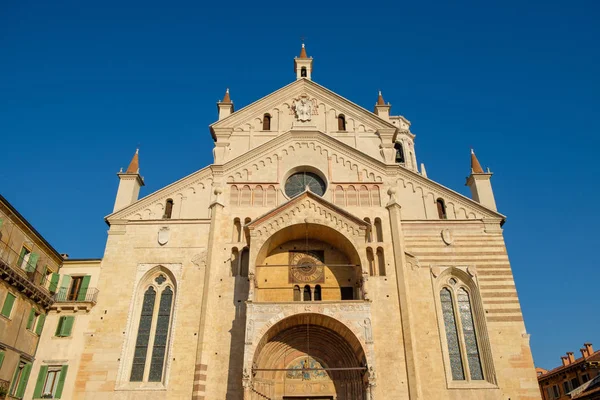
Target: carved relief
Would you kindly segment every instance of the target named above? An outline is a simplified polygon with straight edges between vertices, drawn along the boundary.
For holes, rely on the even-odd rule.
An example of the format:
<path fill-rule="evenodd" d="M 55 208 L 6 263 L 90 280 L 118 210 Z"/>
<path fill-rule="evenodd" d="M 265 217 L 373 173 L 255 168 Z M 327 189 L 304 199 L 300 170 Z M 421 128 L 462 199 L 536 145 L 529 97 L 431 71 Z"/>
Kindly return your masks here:
<path fill-rule="evenodd" d="M 168 243 L 170 236 L 170 231 L 169 227 L 163 227 L 159 229 L 158 236 L 158 244 L 162 246 Z"/>
<path fill-rule="evenodd" d="M 201 252 L 193 256 L 191 262 L 197 267 L 206 267 L 207 259 L 207 250 L 203 249 Z"/>
<path fill-rule="evenodd" d="M 446 245 L 451 245 L 454 241 L 453 235 L 449 229 L 444 229 L 441 231 L 441 235 L 442 239 Z"/>
<path fill-rule="evenodd" d="M 305 122 L 310 121 L 312 116 L 313 110 L 313 105 L 311 101 L 306 94 L 302 94 L 298 99 L 293 100 L 292 106 L 292 110 L 293 110 L 298 121 Z"/>

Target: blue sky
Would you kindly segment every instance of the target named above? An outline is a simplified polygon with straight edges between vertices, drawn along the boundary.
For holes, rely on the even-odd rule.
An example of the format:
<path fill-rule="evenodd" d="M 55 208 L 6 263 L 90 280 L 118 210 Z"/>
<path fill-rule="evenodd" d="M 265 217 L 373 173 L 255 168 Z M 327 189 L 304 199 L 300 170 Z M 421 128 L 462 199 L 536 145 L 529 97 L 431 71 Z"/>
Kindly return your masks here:
<path fill-rule="evenodd" d="M 556 367 L 565 351 L 577 352 L 585 340 L 600 346 L 597 286 L 600 275 L 597 258 L 600 218 L 597 152 L 599 147 L 600 93 L 599 63 L 600 3 L 592 1 L 374 2 L 278 2 L 36 1 L 21 1 L 0 4 L 0 133 L 2 148 L 0 190 L 58 250 L 77 258 L 102 257 L 107 228 L 102 218 L 111 212 L 118 183 L 116 172 L 127 164 L 138 145 L 145 183 L 144 196 L 212 162 L 212 142 L 208 127 L 217 117 L 216 103 L 228 86 L 237 109 L 293 81 L 293 57 L 299 53 L 300 37 L 305 35 L 308 54 L 314 57 L 314 80 L 371 111 L 379 88 L 392 106 L 392 114 L 402 114 L 412 122 L 419 162 L 425 162 L 429 177 L 466 195 L 464 183 L 469 171 L 469 147 L 474 147 L 481 163 L 494 171 L 493 184 L 499 211 L 509 216 L 504 233 L 537 366 Z"/>

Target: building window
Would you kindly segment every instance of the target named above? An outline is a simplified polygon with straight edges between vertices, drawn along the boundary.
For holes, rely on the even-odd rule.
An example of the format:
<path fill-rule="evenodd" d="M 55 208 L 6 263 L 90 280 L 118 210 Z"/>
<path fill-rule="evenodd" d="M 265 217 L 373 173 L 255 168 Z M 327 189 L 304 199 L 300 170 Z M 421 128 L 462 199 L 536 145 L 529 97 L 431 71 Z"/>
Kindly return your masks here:
<path fill-rule="evenodd" d="M 476 317 L 473 311 L 471 295 L 465 286 L 452 276 L 440 291 L 440 297 L 441 311 L 445 333 L 452 380 L 457 381 L 478 381 L 484 379 L 484 375 L 480 353 L 479 342 L 475 327 L 476 323 Z"/>
<path fill-rule="evenodd" d="M 353 287 L 340 287 L 340 290 L 341 300 L 353 300 L 354 298 L 354 291 Z"/>
<path fill-rule="evenodd" d="M 553 390 L 554 398 L 559 398 L 560 396 L 560 390 L 558 386 L 559 385 L 554 385 L 552 389 Z"/>
<path fill-rule="evenodd" d="M 397 142 L 394 145 L 394 147 L 396 151 L 395 162 L 398 163 L 405 163 L 405 160 L 403 147 L 401 143 Z"/>
<path fill-rule="evenodd" d="M 439 219 L 447 219 L 446 208 L 444 200 L 440 198 L 439 197 L 436 201 L 436 203 L 438 214 Z"/>
<path fill-rule="evenodd" d="M 20 360 L 14 373 L 12 381 L 10 387 L 9 391 L 9 395 L 16 398 L 21 399 L 23 398 L 27 384 L 28 379 L 31 371 L 31 364 L 23 360 Z"/>
<path fill-rule="evenodd" d="M 337 119 L 338 121 L 338 131 L 346 131 L 346 123 L 345 116 L 342 114 L 340 114 Z"/>
<path fill-rule="evenodd" d="M 44 365 L 41 366 L 33 396 L 34 399 L 41 398 L 46 398 L 59 399 L 61 398 L 68 368 L 68 365 L 56 366 L 48 366 Z"/>
<path fill-rule="evenodd" d="M 301 72 L 300 76 L 303 77 L 307 77 L 307 68 L 305 67 L 301 67 Z"/>
<path fill-rule="evenodd" d="M 573 390 L 580 386 L 579 380 L 576 376 L 575 378 L 571 379 L 571 390 Z"/>
<path fill-rule="evenodd" d="M 263 131 L 270 131 L 271 129 L 271 115 L 267 113 L 268 114 L 264 114 L 263 119 Z"/>
<path fill-rule="evenodd" d="M 60 337 L 67 337 L 71 336 L 72 329 L 74 322 L 75 317 L 73 316 L 61 316 L 59 319 L 55 333 L 55 336 Z"/>
<path fill-rule="evenodd" d="M 382 222 L 380 218 L 375 218 L 374 223 L 375 227 L 376 239 L 377 242 L 383 242 L 383 233 Z"/>
<path fill-rule="evenodd" d="M 309 285 L 305 285 L 303 292 L 303 301 L 311 301 L 311 289 Z"/>
<path fill-rule="evenodd" d="M 74 302 L 77 301 L 85 301 L 87 294 L 91 277 L 92 276 L 77 276 L 63 275 L 62 278 L 59 292 L 57 298 L 58 301 Z"/>
<path fill-rule="evenodd" d="M 376 271 L 374 253 L 373 255 L 373 251 L 369 246 L 367 249 L 367 257 L 369 268 L 369 272 L 371 276 L 376 276 L 377 272 Z"/>
<path fill-rule="evenodd" d="M 235 276 L 239 275 L 239 252 L 237 248 L 233 246 L 231 256 L 231 265 L 230 263 L 231 271 L 231 276 Z"/>
<path fill-rule="evenodd" d="M 31 257 L 31 252 L 27 247 L 23 246 L 20 253 L 18 261 L 18 265 L 21 269 L 28 270 L 28 266 L 30 255 Z"/>
<path fill-rule="evenodd" d="M 148 285 L 141 300 L 139 324 L 137 328 L 137 335 L 133 355 L 130 377 L 130 382 L 162 382 L 165 374 L 165 364 L 168 357 L 168 346 L 171 330 L 174 299 L 175 294 L 173 282 L 165 273 L 147 275 L 151 278 L 146 280 L 144 286 Z"/>
<path fill-rule="evenodd" d="M 167 199 L 166 202 L 165 207 L 165 211 L 163 217 L 165 219 L 170 219 L 172 215 L 173 205 L 174 204 L 172 199 Z"/>
<path fill-rule="evenodd" d="M 14 303 L 15 303 L 16 297 L 15 295 L 9 292 L 8 292 L 5 298 L 2 309 L 0 313 L 3 316 L 10 319 L 12 311 Z"/>
<path fill-rule="evenodd" d="M 321 291 L 321 287 L 320 285 L 316 285 L 314 291 L 314 300 L 317 301 L 321 301 L 322 299 Z"/>
<path fill-rule="evenodd" d="M 386 274 L 385 261 L 383 248 L 379 247 L 376 252 L 378 265 L 377 275 L 381 276 L 385 276 Z"/>
<path fill-rule="evenodd" d="M 235 218 L 234 220 L 232 238 L 232 242 L 240 242 L 241 238 L 241 223 L 239 218 Z"/>
<path fill-rule="evenodd" d="M 581 375 L 582 383 L 586 383 L 589 379 L 589 378 L 588 374 L 584 374 L 582 376 Z"/>
<path fill-rule="evenodd" d="M 240 268 L 240 275 L 243 277 L 248 277 L 249 269 L 249 251 L 248 247 L 245 247 L 242 251 L 241 255 Z"/>

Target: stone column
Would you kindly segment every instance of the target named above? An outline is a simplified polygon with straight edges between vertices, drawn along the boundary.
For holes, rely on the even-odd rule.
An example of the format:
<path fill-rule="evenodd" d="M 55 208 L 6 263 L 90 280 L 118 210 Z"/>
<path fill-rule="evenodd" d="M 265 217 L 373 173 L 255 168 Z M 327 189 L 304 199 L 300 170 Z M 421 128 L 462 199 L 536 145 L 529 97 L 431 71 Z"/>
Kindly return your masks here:
<path fill-rule="evenodd" d="M 401 222 L 401 207 L 398 203 L 395 196 L 396 192 L 396 188 L 392 187 L 387 191 L 391 198 L 386 206 L 389 213 L 391 228 L 398 293 L 400 313 L 402 326 L 407 373 L 409 394 L 409 398 L 412 400 L 422 399 L 422 392 L 420 383 L 415 336 L 412 327 L 414 321 L 411 302 L 410 289 L 408 281 L 406 261 L 404 253 L 404 240 Z"/>
<path fill-rule="evenodd" d="M 211 213 L 211 219 L 210 230 L 207 247 L 206 263 L 204 277 L 200 321 L 198 334 L 195 369 L 192 397 L 193 400 L 204 398 L 205 386 L 207 378 L 208 367 L 203 359 L 203 351 L 208 303 L 208 294 L 211 286 L 210 277 L 211 268 L 217 263 L 213 259 L 217 253 L 215 250 L 215 235 L 218 235 L 218 225 L 224 206 L 220 201 L 219 196 L 223 190 L 218 187 L 213 190 L 216 197 L 215 201 L 209 206 Z"/>

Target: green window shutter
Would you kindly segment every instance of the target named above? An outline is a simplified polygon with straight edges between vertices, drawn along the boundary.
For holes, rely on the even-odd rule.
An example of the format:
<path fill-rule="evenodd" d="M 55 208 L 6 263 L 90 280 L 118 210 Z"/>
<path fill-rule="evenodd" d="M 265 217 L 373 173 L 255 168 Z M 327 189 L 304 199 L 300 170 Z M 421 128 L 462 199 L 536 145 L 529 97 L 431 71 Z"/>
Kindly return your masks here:
<path fill-rule="evenodd" d="M 2 350 L 0 350 L 0 369 L 2 366 L 5 355 L 5 352 Z"/>
<path fill-rule="evenodd" d="M 62 332 L 64 321 L 66 317 L 63 316 L 59 318 L 57 326 L 55 333 L 55 336 L 62 336 Z"/>
<path fill-rule="evenodd" d="M 56 391 L 54 397 L 56 399 L 60 399 L 62 395 L 64 385 L 67 373 L 68 367 L 68 365 L 63 365 L 61 369 L 61 371 L 58 382 Z"/>
<path fill-rule="evenodd" d="M 29 377 L 31 371 L 32 365 L 31 363 L 27 363 L 24 368 L 23 371 L 16 393 L 16 397 L 21 398 L 23 398 L 27 384 Z"/>
<path fill-rule="evenodd" d="M 18 266 L 21 267 L 21 265 L 24 259 L 26 254 L 27 254 L 28 250 L 23 246 L 21 250 L 18 262 Z"/>
<path fill-rule="evenodd" d="M 37 253 L 31 253 L 30 258 L 29 256 L 28 262 L 26 267 L 26 271 L 29 272 L 33 272 L 36 270 L 36 266 L 39 258 L 39 254 Z"/>
<path fill-rule="evenodd" d="M 32 331 L 33 321 L 35 317 L 35 309 L 33 308 L 31 308 L 27 323 L 26 328 L 27 329 Z"/>
<path fill-rule="evenodd" d="M 63 290 L 64 290 L 65 295 L 71 283 L 71 276 L 67 275 L 63 275 L 63 279 L 62 277 L 60 288 L 62 294 Z"/>
<path fill-rule="evenodd" d="M 38 399 L 42 396 L 42 392 L 45 379 L 47 375 L 48 369 L 48 365 L 44 365 L 40 367 L 40 372 L 39 372 L 33 396 L 34 399 Z"/>
<path fill-rule="evenodd" d="M 63 336 L 67 337 L 71 335 L 73 323 L 74 323 L 74 316 L 66 316 L 64 321 L 62 330 Z"/>
<path fill-rule="evenodd" d="M 19 370 L 19 368 L 20 360 L 18 364 L 17 362 L 17 367 L 14 372 L 13 375 L 13 377 L 11 381 L 11 384 L 9 389 L 9 393 L 13 393 L 13 391 L 18 382 L 16 380 Z"/>
<path fill-rule="evenodd" d="M 41 335 L 45 321 L 46 317 L 46 314 L 40 314 L 35 331 L 35 332 L 37 335 Z"/>
<path fill-rule="evenodd" d="M 92 276 L 84 276 L 81 284 L 77 299 L 79 301 L 85 301 L 88 288 L 91 277 Z"/>
<path fill-rule="evenodd" d="M 5 299 L 4 304 L 0 313 L 4 316 L 8 318 L 9 318 L 16 298 L 12 293 L 7 293 L 7 295 Z"/>
<path fill-rule="evenodd" d="M 52 273 L 51 280 L 49 287 L 49 291 L 53 293 L 57 292 L 57 288 L 60 276 L 58 273 Z"/>

